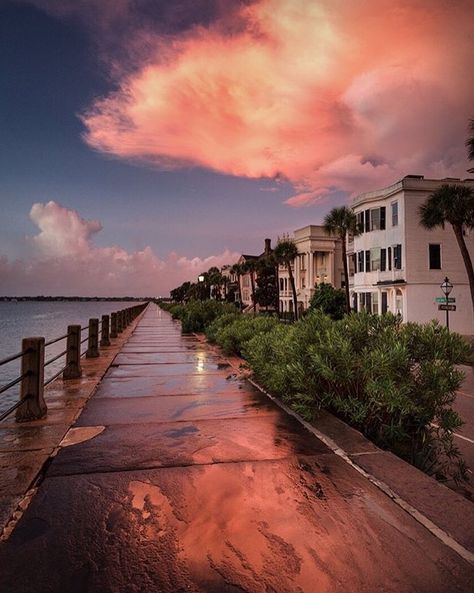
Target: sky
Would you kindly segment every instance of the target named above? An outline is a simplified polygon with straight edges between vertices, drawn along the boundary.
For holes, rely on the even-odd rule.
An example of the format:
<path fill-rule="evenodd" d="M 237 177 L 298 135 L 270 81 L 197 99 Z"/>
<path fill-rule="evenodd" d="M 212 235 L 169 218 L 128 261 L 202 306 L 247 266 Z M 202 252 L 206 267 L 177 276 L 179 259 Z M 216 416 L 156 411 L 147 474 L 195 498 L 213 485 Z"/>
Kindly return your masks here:
<path fill-rule="evenodd" d="M 236 261 L 241 253 L 261 253 L 265 237 L 274 239 L 308 224 L 320 224 L 331 207 L 349 203 L 355 194 L 392 184 L 407 174 L 465 178 L 468 165 L 465 145 L 468 122 L 474 115 L 472 60 L 474 53 L 474 5 L 471 0 L 186 0 L 0 0 L 0 295 L 164 295 L 185 280 L 195 280 L 202 271 Z"/>

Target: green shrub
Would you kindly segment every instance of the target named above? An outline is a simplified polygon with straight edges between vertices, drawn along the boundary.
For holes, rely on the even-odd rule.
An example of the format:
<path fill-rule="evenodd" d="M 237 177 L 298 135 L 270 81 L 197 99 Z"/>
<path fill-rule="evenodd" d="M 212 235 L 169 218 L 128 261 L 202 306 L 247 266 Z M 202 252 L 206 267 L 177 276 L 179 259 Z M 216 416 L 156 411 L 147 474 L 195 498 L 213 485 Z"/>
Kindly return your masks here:
<path fill-rule="evenodd" d="M 436 474 L 438 478 L 462 478 L 465 474 L 465 468 L 453 443 L 452 432 L 463 423 L 451 407 L 463 376 L 454 366 L 466 358 L 471 348 L 459 335 L 450 333 L 436 322 L 424 325 L 410 323 L 404 325 L 393 315 L 376 316 L 365 313 L 353 314 L 335 323 L 319 311 L 314 311 L 292 326 L 280 326 L 269 333 L 255 335 L 245 346 L 245 354 L 258 380 L 308 419 L 313 419 L 318 409 L 327 408 L 361 431 L 380 446 L 388 449 L 430 474 Z"/>
<path fill-rule="evenodd" d="M 319 284 L 310 301 L 309 310 L 320 310 L 335 320 L 342 319 L 346 312 L 346 298 L 343 290 L 334 288 L 331 284 L 323 283 Z"/>
<path fill-rule="evenodd" d="M 241 315 L 241 313 L 237 311 L 229 313 L 226 313 L 218 317 L 211 323 L 207 326 L 206 331 L 206 336 L 210 343 L 216 343 L 217 339 L 217 333 L 223 328 L 237 320 Z"/>
<path fill-rule="evenodd" d="M 172 318 L 181 320 L 183 333 L 202 332 L 219 316 L 230 313 L 235 313 L 236 309 L 234 305 L 213 300 L 193 300 L 184 305 L 176 304 L 169 306 L 163 308 L 172 314 Z"/>
<path fill-rule="evenodd" d="M 246 345 L 254 336 L 263 334 L 271 331 L 278 327 L 279 323 L 277 319 L 268 316 L 260 315 L 255 316 L 247 315 L 240 315 L 234 320 L 224 324 L 215 332 L 215 340 L 219 346 L 221 346 L 225 353 L 239 355 L 244 354 L 244 350 Z"/>

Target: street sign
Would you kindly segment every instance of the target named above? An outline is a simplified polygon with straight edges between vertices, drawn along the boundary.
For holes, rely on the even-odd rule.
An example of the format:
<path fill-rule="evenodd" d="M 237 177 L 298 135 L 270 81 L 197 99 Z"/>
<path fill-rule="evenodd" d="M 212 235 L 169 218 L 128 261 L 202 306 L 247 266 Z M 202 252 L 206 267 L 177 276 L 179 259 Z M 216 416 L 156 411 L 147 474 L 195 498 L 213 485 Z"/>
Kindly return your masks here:
<path fill-rule="evenodd" d="M 456 305 L 452 305 L 448 304 L 449 305 L 443 304 L 439 304 L 438 306 L 438 310 L 449 311 L 456 311 Z"/>
<path fill-rule="evenodd" d="M 437 303 L 441 303 L 446 304 L 447 302 L 450 303 L 454 303 L 456 302 L 456 298 L 454 297 L 448 297 L 446 300 L 446 297 L 436 297 L 435 302 Z"/>

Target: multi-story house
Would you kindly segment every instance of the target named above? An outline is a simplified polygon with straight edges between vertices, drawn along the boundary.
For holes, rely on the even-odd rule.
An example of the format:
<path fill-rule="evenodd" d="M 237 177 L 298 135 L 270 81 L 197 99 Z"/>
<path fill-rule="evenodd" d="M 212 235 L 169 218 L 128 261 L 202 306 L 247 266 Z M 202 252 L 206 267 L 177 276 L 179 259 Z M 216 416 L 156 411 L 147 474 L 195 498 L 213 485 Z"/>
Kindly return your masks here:
<path fill-rule="evenodd" d="M 252 270 L 244 273 L 240 275 L 240 283 L 241 305 L 244 310 L 253 307 L 252 292 L 252 283 L 255 288 L 257 275 L 256 271 Z M 261 257 L 269 256 L 272 252 L 271 243 L 271 239 L 267 238 L 265 241 L 265 245 L 264 252 L 259 255 L 242 254 L 237 263 L 242 266 L 249 262 L 257 262 Z"/>
<path fill-rule="evenodd" d="M 297 294 L 298 306 L 300 311 L 307 309 L 311 298 L 318 284 L 323 283 L 328 283 L 339 289 L 344 286 L 344 280 L 341 242 L 338 237 L 328 235 L 325 231 L 323 226 L 315 225 L 309 225 L 295 231 L 293 239 L 298 249 L 298 255 L 292 266 Z M 279 288 L 280 312 L 293 312 L 293 299 L 288 270 L 283 266 L 279 266 Z"/>
<path fill-rule="evenodd" d="M 444 229 L 427 230 L 420 226 L 419 208 L 433 191 L 445 183 L 462 183 L 474 188 L 474 180 L 444 179 L 438 180 L 426 179 L 422 176 L 409 175 L 389 187 L 359 195 L 354 200 L 352 206 L 358 221 L 361 234 L 348 241 L 348 250 L 351 262 L 351 272 L 350 287 L 353 306 L 356 310 L 367 309 L 372 312 L 381 314 L 390 311 L 401 316 L 404 321 L 426 322 L 435 319 L 445 322 L 445 312 L 437 309 L 439 304 L 435 299 L 443 296 L 440 286 L 447 275 L 454 287 L 450 297 L 455 298 L 456 311 L 450 314 L 450 325 L 453 330 L 466 334 L 474 334 L 474 321 L 467 274 L 451 225 L 447 224 Z M 474 232 L 466 228 L 465 236 L 470 254 L 474 257 Z"/>

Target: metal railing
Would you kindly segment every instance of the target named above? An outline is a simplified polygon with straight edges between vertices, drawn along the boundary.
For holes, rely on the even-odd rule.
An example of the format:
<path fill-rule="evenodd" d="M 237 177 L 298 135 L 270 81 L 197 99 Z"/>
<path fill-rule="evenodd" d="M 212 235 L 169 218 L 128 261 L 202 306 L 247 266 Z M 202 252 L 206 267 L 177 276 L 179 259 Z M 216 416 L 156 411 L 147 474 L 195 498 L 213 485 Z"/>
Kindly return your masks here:
<path fill-rule="evenodd" d="M 122 331 L 146 308 L 147 302 L 114 312 L 110 315 L 102 315 L 102 319 L 90 318 L 87 326 L 73 325 L 68 326 L 66 334 L 46 342 L 44 337 L 31 337 L 22 339 L 22 348 L 20 352 L 0 360 L 0 367 L 21 358 L 21 374 L 13 380 L 0 387 L 0 396 L 20 383 L 20 398 L 16 403 L 0 414 L 0 422 L 16 411 L 16 422 L 22 422 L 41 419 L 47 412 L 47 406 L 44 397 L 44 388 L 62 375 L 64 380 L 76 379 L 82 376 L 81 362 L 82 357 L 93 358 L 100 356 L 100 349 L 111 345 L 111 339 L 117 338 Z M 45 361 L 45 348 L 66 339 L 66 348 L 62 351 Z M 44 376 L 44 368 L 58 361 L 61 357 L 65 357 L 65 365 L 45 381 Z M 87 348 L 81 352 L 81 346 L 87 342 Z M 82 338 L 82 333 L 87 331 L 86 337 Z"/>

